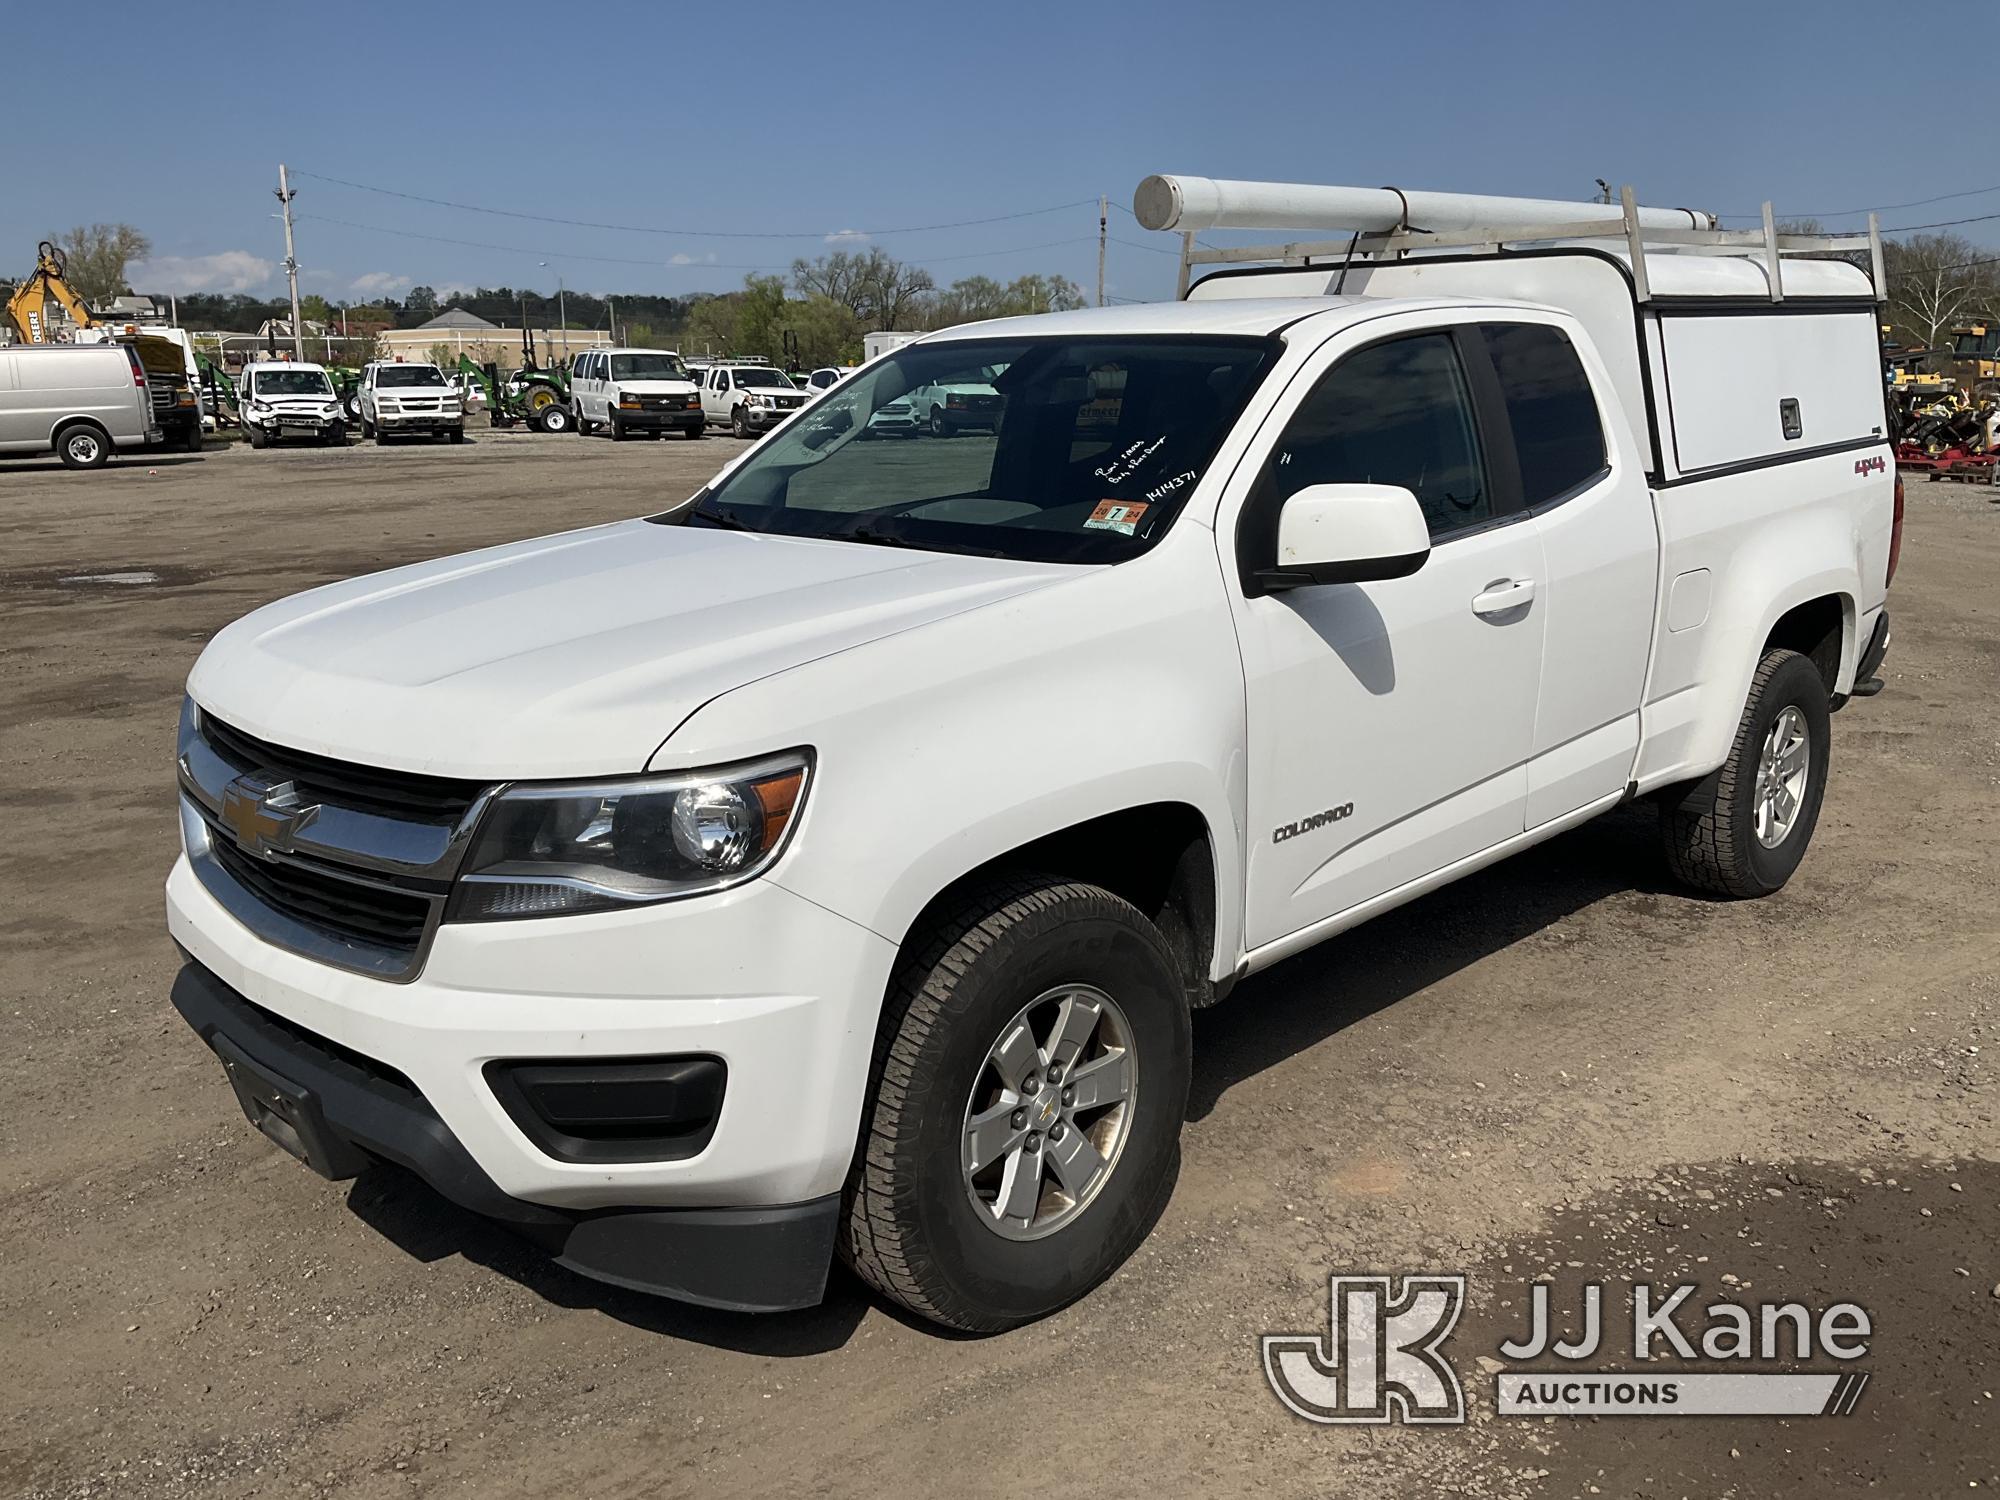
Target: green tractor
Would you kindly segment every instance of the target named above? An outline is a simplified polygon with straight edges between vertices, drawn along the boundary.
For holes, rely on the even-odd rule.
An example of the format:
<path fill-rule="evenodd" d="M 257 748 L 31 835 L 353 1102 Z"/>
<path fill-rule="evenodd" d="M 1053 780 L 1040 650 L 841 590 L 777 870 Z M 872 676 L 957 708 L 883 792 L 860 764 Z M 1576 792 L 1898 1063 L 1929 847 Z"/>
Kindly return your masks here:
<path fill-rule="evenodd" d="M 490 424 L 498 428 L 511 428 L 517 421 L 539 431 L 561 433 L 576 430 L 567 368 L 560 366 L 543 370 L 536 361 L 531 330 L 524 325 L 522 333 L 523 364 L 503 381 L 496 363 L 477 364 L 462 354 L 457 361 L 457 373 L 478 383 L 485 398 Z"/>
<path fill-rule="evenodd" d="M 478 384 L 484 397 L 490 424 L 497 428 L 511 428 L 518 422 L 540 431 L 560 433 L 576 430 L 566 379 L 559 381 L 546 371 L 525 369 L 503 380 L 496 363 L 488 362 L 482 365 L 461 354 L 457 362 L 457 374 Z"/>

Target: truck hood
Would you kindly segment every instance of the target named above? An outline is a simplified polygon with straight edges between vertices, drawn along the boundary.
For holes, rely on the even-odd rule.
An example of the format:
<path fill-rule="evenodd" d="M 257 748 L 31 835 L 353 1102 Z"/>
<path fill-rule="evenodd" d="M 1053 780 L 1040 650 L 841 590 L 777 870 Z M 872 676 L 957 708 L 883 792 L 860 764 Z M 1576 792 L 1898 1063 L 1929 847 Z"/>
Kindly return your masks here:
<path fill-rule="evenodd" d="M 1067 567 L 629 521 L 429 562 L 319 588 L 262 608 L 219 632 L 195 665 L 188 688 L 202 709 L 259 738 L 293 748 L 386 768 L 478 779 L 562 778 L 639 772 L 672 732 L 702 704 L 752 680 L 1074 576 Z"/>

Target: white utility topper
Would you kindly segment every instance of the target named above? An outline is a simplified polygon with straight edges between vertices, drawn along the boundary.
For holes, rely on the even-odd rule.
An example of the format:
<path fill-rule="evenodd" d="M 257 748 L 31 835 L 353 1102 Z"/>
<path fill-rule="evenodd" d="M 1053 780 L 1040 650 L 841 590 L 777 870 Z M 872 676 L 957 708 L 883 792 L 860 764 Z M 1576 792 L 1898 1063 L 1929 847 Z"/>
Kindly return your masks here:
<path fill-rule="evenodd" d="M 771 1309 L 815 1302 L 836 1253 L 885 1295 L 942 1324 L 991 1330 L 1043 1315 L 1106 1278 L 1144 1237 L 1173 1187 L 1190 1065 L 1190 1015 L 1275 961 L 1636 797 L 1657 803 L 1668 863 L 1686 882 L 1728 897 L 1776 892 L 1805 855 L 1827 779 L 1830 710 L 1877 687 L 1900 519 L 1876 345 L 1880 252 L 1872 241 L 1729 234 L 1687 211 L 1172 179 L 1141 186 L 1141 221 L 1184 233 L 1185 267 L 1226 262 L 1176 301 L 959 326 L 901 346 L 818 395 L 674 511 L 339 583 L 261 609 L 218 634 L 192 672 L 178 751 L 184 850 L 167 883 L 170 929 L 189 957 L 173 1000 L 226 1063 L 246 1114 L 284 1147 L 336 1178 L 386 1159 L 546 1245 L 582 1274 L 717 1305 Z M 917 447 L 860 440 L 910 393 L 971 386 L 997 397 L 991 429 Z M 1204 226 L 1330 235 L 1261 249 L 1202 249 L 1191 236 Z"/>

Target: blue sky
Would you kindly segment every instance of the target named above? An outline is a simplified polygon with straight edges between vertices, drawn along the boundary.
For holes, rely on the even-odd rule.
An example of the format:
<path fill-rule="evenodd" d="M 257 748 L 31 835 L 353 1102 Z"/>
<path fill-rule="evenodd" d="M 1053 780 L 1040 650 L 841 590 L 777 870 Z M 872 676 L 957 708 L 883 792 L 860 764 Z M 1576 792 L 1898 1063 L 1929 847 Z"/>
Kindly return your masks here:
<path fill-rule="evenodd" d="M 1208 4 L 860 3 L 856 0 L 460 6 L 345 0 L 336 7 L 89 7 L 89 33 L 147 60 L 127 109 L 65 65 L 13 70 L 0 106 L 11 161 L 0 209 L 0 265 L 23 270 L 37 237 L 82 221 L 127 220 L 151 236 L 155 257 L 135 279 L 142 290 L 275 291 L 283 252 L 272 192 L 280 159 L 293 168 L 303 287 L 338 300 L 476 284 L 682 293 L 740 286 L 746 267 L 780 267 L 861 235 L 938 276 L 1056 271 L 1092 287 L 1098 193 L 1113 199 L 1108 290 L 1137 299 L 1172 295 L 1171 237 L 1142 232 L 1120 206 L 1149 171 L 1586 198 L 1596 177 L 1635 184 L 1643 201 L 1750 214 L 1770 195 L 1783 215 L 1902 203 L 1989 186 L 1979 153 L 1927 147 L 1907 127 L 1915 107 L 1884 61 L 1889 11 L 1873 3 L 1543 3 Z M 1884 214 L 1888 226 L 2000 214 L 1996 190 Z M 1990 35 L 1992 8 L 1946 1 L 1924 11 L 1929 37 Z M 553 219 L 698 232 L 640 233 L 456 210 L 340 185 L 327 178 Z M 190 131 L 170 128 L 159 82 L 185 87 Z M 1957 229 L 1981 245 L 2000 245 L 1999 217 Z M 1057 207 L 1001 223 L 909 230 Z"/>

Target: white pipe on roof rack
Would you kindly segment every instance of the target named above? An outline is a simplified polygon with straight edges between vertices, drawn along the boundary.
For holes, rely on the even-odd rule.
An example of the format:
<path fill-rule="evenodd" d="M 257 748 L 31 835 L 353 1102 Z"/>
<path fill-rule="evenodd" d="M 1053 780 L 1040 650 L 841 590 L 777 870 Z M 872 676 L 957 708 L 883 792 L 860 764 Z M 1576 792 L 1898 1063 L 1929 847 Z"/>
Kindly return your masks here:
<path fill-rule="evenodd" d="M 1135 192 L 1133 212 L 1143 228 L 1191 233 L 1209 229 L 1351 231 L 1378 233 L 1407 228 L 1438 232 L 1604 221 L 1608 228 L 1622 224 L 1623 208 L 1618 205 L 1408 190 L 1252 182 L 1156 175 L 1145 178 Z M 1638 225 L 1651 229 L 1714 229 L 1717 221 L 1712 213 L 1685 209 L 1638 208 Z"/>

